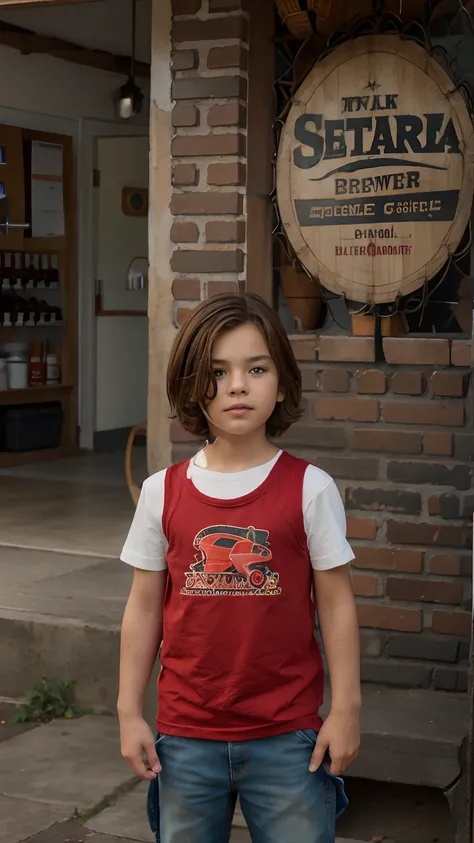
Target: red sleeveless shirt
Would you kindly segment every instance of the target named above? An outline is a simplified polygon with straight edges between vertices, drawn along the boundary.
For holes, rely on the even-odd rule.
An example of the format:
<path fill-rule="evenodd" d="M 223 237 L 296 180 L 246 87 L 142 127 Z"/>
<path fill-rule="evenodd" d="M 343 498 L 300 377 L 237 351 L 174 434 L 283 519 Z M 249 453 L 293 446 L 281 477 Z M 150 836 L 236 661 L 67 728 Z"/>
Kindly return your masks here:
<path fill-rule="evenodd" d="M 312 594 L 312 570 L 309 557 L 302 508 L 303 484 L 307 463 L 283 452 L 264 483 L 250 494 L 233 500 L 214 499 L 201 494 L 187 476 L 188 461 L 173 466 L 166 471 L 163 529 L 168 542 L 168 576 L 164 605 L 164 626 L 159 683 L 158 732 L 177 736 L 232 741 L 264 737 L 307 728 L 320 729 L 319 711 L 323 698 L 324 672 L 315 634 L 315 610 Z"/>

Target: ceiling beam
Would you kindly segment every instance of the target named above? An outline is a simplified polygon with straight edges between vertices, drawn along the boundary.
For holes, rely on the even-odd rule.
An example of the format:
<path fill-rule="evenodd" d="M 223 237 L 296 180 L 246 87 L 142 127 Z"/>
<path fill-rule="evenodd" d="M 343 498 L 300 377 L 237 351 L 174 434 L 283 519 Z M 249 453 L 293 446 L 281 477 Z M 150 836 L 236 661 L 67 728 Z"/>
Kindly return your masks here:
<path fill-rule="evenodd" d="M 130 58 L 122 55 L 115 55 L 106 51 L 86 48 L 69 41 L 51 36 L 42 35 L 28 29 L 10 24 L 0 20 L 0 44 L 18 50 L 24 55 L 37 54 L 45 54 L 71 62 L 118 74 L 124 76 L 128 76 L 130 71 Z M 150 66 L 143 62 L 135 61 L 135 73 L 137 77 L 150 78 Z M 0 0 L 0 10 L 2 5 Z"/>

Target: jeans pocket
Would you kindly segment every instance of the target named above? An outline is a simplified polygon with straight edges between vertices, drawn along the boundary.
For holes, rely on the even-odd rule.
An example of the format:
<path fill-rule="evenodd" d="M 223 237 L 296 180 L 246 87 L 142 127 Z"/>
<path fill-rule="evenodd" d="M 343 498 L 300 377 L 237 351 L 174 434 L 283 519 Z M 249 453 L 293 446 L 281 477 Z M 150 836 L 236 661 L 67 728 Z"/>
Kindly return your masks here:
<path fill-rule="evenodd" d="M 159 778 L 158 776 L 150 782 L 148 790 L 147 801 L 147 816 L 150 828 L 155 837 L 156 843 L 160 843 L 160 815 L 159 792 Z"/>
<path fill-rule="evenodd" d="M 321 775 L 328 782 L 332 782 L 335 790 L 335 814 L 337 819 L 344 813 L 349 803 L 345 790 L 344 780 L 341 776 L 337 776 L 331 773 L 329 768 L 330 760 L 325 760 L 319 769 L 317 774 Z"/>
<path fill-rule="evenodd" d="M 317 732 L 312 729 L 304 729 L 302 730 L 297 730 L 295 733 L 296 736 L 300 738 L 304 741 L 309 744 L 314 748 L 317 740 Z"/>

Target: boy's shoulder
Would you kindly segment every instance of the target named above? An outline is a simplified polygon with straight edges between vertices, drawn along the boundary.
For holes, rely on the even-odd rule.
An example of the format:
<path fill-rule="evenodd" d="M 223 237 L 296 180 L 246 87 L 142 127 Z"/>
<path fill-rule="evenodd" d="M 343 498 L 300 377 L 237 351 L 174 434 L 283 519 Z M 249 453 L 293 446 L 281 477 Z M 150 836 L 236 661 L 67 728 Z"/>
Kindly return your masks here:
<path fill-rule="evenodd" d="M 299 460 L 306 467 L 304 475 L 304 485 L 305 493 L 311 494 L 312 498 L 322 493 L 327 489 L 335 485 L 333 478 L 328 473 L 306 460 L 295 457 L 294 458 Z"/>

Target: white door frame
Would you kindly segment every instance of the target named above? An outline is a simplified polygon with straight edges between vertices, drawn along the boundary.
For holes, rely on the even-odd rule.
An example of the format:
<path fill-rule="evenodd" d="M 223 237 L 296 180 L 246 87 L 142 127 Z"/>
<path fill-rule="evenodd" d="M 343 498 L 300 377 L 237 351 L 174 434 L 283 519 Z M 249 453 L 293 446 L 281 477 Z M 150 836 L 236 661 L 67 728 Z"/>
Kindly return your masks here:
<path fill-rule="evenodd" d="M 96 420 L 96 384 L 97 376 L 96 343 L 95 285 L 96 266 L 95 261 L 95 246 L 97 233 L 95 227 L 93 174 L 95 159 L 95 145 L 98 138 L 107 137 L 146 136 L 149 132 L 148 125 L 124 124 L 82 118 L 79 122 L 78 143 L 78 171 L 77 175 L 78 193 L 78 325 L 79 347 L 78 352 L 79 384 L 78 398 L 80 437 L 79 446 L 86 449 L 93 449 Z"/>

